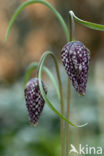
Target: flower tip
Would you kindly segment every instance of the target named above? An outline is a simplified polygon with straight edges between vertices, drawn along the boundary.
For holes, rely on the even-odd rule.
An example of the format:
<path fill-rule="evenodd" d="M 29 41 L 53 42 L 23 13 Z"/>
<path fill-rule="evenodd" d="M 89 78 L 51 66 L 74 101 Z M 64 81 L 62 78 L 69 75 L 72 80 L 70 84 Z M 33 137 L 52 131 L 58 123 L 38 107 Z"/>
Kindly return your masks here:
<path fill-rule="evenodd" d="M 79 92 L 80 96 L 85 96 L 85 93 L 80 93 Z"/>

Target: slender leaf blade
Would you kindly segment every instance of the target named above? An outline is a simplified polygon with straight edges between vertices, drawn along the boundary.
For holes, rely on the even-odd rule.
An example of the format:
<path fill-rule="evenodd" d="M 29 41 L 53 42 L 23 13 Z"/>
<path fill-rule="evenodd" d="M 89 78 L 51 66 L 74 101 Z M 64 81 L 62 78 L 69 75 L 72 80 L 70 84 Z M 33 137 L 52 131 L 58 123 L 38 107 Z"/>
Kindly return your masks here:
<path fill-rule="evenodd" d="M 104 25 L 94 23 L 86 21 L 85 21 L 79 18 L 75 15 L 73 11 L 68 12 L 72 15 L 75 20 L 76 21 L 81 24 L 91 29 L 100 31 L 104 31 Z"/>
<path fill-rule="evenodd" d="M 26 84 L 29 80 L 31 73 L 35 70 L 36 70 L 39 64 L 40 63 L 34 62 L 36 63 L 31 63 L 28 67 L 25 74 L 24 79 L 24 88 Z M 56 90 L 59 100 L 60 98 L 59 90 L 57 84 L 57 83 L 54 77 L 50 71 L 49 69 L 44 66 L 43 65 L 43 69 L 42 69 L 47 75 L 51 81 Z"/>
<path fill-rule="evenodd" d="M 47 96 L 44 91 L 41 81 L 43 80 L 41 79 L 42 73 L 42 69 L 45 61 L 48 55 L 49 57 L 49 55 L 52 56 L 53 55 L 51 51 L 50 53 L 49 51 L 45 53 L 44 52 L 43 59 L 42 57 L 41 62 L 38 75 L 39 83 L 40 90 L 43 98 L 44 98 L 45 101 L 51 109 L 53 111 L 62 119 L 64 119 L 66 122 L 75 127 L 82 127 L 87 125 L 89 123 L 87 123 L 83 125 L 79 125 L 81 126 L 74 124 L 62 115 L 53 105 L 49 100 Z"/>
<path fill-rule="evenodd" d="M 7 41 L 9 33 L 11 29 L 13 24 L 15 21 L 17 17 L 21 12 L 24 8 L 32 4 L 36 4 L 39 3 L 44 5 L 48 7 L 56 16 L 62 26 L 63 30 L 64 30 L 67 41 L 69 41 L 69 32 L 66 24 L 63 18 L 59 12 L 48 2 L 43 0 L 31 0 L 27 1 L 21 4 L 17 9 L 13 15 L 9 23 L 9 25 L 5 36 L 5 40 Z"/>

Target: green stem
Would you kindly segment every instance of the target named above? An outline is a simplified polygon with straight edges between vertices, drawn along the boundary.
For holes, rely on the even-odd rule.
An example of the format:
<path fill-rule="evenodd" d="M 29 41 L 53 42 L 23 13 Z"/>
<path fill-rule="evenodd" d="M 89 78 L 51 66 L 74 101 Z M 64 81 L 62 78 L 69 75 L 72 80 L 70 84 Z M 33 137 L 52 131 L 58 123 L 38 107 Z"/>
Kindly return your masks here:
<path fill-rule="evenodd" d="M 69 121 L 70 109 L 70 95 L 71 97 L 70 93 L 71 95 L 70 88 L 70 80 L 68 77 L 67 86 L 67 106 L 66 117 Z M 66 122 L 65 126 L 66 124 L 66 154 L 65 152 L 66 156 L 70 155 L 69 154 L 69 124 Z M 70 15 L 70 22 L 69 20 L 70 26 L 70 41 L 74 40 L 73 39 L 74 33 L 74 20 L 72 15 L 69 11 Z"/>
<path fill-rule="evenodd" d="M 39 64 L 40 63 L 35 62 L 33 63 L 31 63 L 28 67 L 25 74 L 24 79 L 24 88 L 25 86 L 29 80 L 30 77 L 32 72 L 38 68 Z M 58 89 L 57 85 L 57 81 L 55 81 L 55 79 L 52 73 L 48 68 L 44 66 L 42 69 L 47 75 L 50 79 L 55 88 L 57 93 L 58 99 L 60 99 L 59 87 Z"/>
<path fill-rule="evenodd" d="M 44 53 L 40 61 L 40 63 L 38 73 L 40 74 L 38 74 L 40 77 L 41 69 L 42 68 L 40 68 L 42 64 L 42 62 L 44 58 L 45 54 L 46 56 L 50 55 L 52 57 L 55 64 L 57 76 L 59 88 L 60 96 L 60 101 L 61 109 L 61 113 L 64 117 L 64 102 L 63 97 L 62 86 L 60 76 L 59 70 L 56 58 L 55 57 L 53 54 L 54 53 L 49 52 L 45 52 L 47 53 Z M 65 138 L 64 125 L 64 121 L 65 120 L 61 119 L 60 129 L 61 137 L 61 156 L 64 156 L 65 148 Z M 41 81 L 40 82 L 41 84 Z"/>
<path fill-rule="evenodd" d="M 54 54 L 51 52 L 45 52 L 44 55 L 44 57 L 41 63 L 41 66 L 40 67 L 38 76 L 40 84 L 39 83 L 41 93 L 45 101 L 54 113 L 55 113 L 61 118 L 66 121 L 66 122 L 72 126 L 77 127 L 83 127 L 87 125 L 87 123 L 82 125 L 77 125 L 66 119 L 66 117 L 64 116 L 58 111 L 57 110 L 51 103 L 45 93 L 42 87 L 41 80 L 41 74 L 43 73 L 41 73 L 43 69 L 43 65 L 46 58 L 49 54 L 49 53 Z M 53 80 L 52 81 L 53 83 Z"/>
<path fill-rule="evenodd" d="M 45 60 L 47 56 L 51 56 L 53 59 L 53 61 L 55 57 L 53 53 L 49 51 L 48 51 L 43 54 L 40 66 L 38 74 L 39 81 L 39 85 L 42 96 L 47 104 L 48 104 L 52 111 L 54 111 L 59 117 L 67 122 L 71 125 L 75 127 L 83 127 L 87 125 L 89 123 L 86 123 L 82 125 L 77 125 L 68 120 L 67 119 L 67 118 L 58 111 L 57 110 L 51 103 L 48 98 L 44 91 L 43 86 L 42 88 L 41 80 L 42 70 L 44 63 Z M 62 96 L 61 96 L 60 99 L 64 97 Z M 56 62 L 57 64 L 57 61 Z"/>
<path fill-rule="evenodd" d="M 71 14 L 75 21 L 79 23 L 80 24 L 84 25 L 84 26 L 94 30 L 103 31 L 104 31 L 104 25 L 94 23 L 86 21 L 83 20 L 79 18 L 75 15 L 73 11 L 69 11 L 69 14 Z"/>
<path fill-rule="evenodd" d="M 69 18 L 70 28 L 70 40 L 71 42 L 74 38 L 75 34 L 75 25 L 73 16 L 72 11 L 69 11 L 69 13 L 70 17 L 69 15 L 70 20 Z"/>
<path fill-rule="evenodd" d="M 70 107 L 70 81 L 68 77 L 67 88 L 67 108 L 66 117 L 69 121 L 69 115 L 70 111 L 69 113 Z M 70 155 L 69 154 L 69 123 L 68 125 L 66 121 L 66 156 Z"/>
<path fill-rule="evenodd" d="M 51 4 L 46 1 L 42 0 L 31 0 L 27 1 L 21 4 L 17 9 L 11 19 L 9 23 L 9 25 L 6 33 L 5 40 L 9 39 L 8 38 L 8 35 L 11 29 L 11 28 L 17 17 L 25 7 L 28 7 L 26 6 L 36 3 L 34 4 L 40 3 L 46 6 L 55 14 L 59 21 L 62 26 L 63 29 L 65 33 L 66 39 L 69 40 L 69 32 L 66 24 L 63 18 L 60 14 Z"/>

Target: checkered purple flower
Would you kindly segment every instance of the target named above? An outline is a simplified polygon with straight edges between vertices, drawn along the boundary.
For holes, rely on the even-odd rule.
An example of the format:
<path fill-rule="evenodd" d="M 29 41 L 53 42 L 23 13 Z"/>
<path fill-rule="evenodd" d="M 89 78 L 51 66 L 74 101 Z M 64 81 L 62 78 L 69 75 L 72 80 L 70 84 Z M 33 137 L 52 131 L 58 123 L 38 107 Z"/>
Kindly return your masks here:
<path fill-rule="evenodd" d="M 38 121 L 42 112 L 45 102 L 40 92 L 38 78 L 34 78 L 30 80 L 27 84 L 24 93 L 25 91 L 25 96 L 26 104 L 30 119 L 30 121 L 32 124 L 36 124 Z M 44 82 L 43 84 L 43 80 L 42 82 L 43 88 L 46 94 L 47 94 L 47 91 Z"/>
<path fill-rule="evenodd" d="M 72 83 L 77 92 L 81 95 L 85 95 L 86 89 L 86 85 L 88 77 L 88 70 L 89 66 L 90 54 L 89 50 L 79 41 L 71 41 L 73 42 L 69 42 L 62 48 L 61 55 L 62 61 L 66 71 L 67 71 L 67 73 L 69 77 L 72 81 Z"/>

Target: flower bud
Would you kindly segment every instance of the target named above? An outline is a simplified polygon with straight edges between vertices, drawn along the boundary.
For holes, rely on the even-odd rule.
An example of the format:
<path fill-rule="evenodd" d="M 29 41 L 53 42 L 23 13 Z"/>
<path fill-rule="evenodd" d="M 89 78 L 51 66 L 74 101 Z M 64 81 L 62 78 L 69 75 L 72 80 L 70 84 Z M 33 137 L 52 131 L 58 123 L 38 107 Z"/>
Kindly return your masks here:
<path fill-rule="evenodd" d="M 69 42 L 62 48 L 61 55 L 62 61 L 66 71 L 70 79 L 71 80 L 73 85 L 77 92 L 81 95 L 85 95 L 86 89 L 86 85 L 88 77 L 88 70 L 89 66 L 90 54 L 89 50 L 84 46 L 84 44 L 79 41 L 71 41 L 73 42 Z"/>
<path fill-rule="evenodd" d="M 30 121 L 32 124 L 36 124 L 38 121 L 40 117 L 40 115 L 42 112 L 45 102 L 41 94 L 39 87 L 39 83 L 38 78 L 34 78 L 30 80 L 29 81 L 27 84 L 24 93 L 25 91 L 25 96 L 26 104 L 30 119 Z M 42 80 L 42 82 L 43 88 L 46 94 L 47 94 L 47 91 L 43 82 Z"/>

